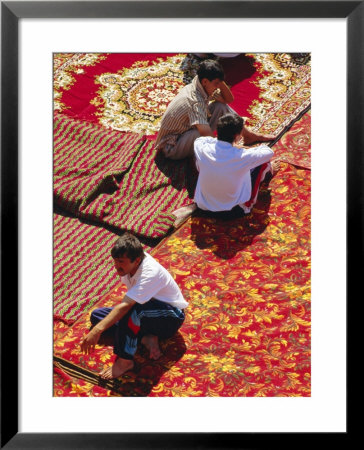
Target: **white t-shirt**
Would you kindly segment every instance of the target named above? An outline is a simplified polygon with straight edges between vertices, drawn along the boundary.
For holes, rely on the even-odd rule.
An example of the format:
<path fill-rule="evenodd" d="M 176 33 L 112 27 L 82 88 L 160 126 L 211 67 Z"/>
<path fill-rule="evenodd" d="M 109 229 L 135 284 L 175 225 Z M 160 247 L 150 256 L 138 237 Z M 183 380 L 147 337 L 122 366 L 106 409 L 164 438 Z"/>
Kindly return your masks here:
<path fill-rule="evenodd" d="M 218 140 L 212 137 L 201 137 L 195 140 L 194 146 L 194 150 L 196 158 L 196 164 L 199 174 L 194 199 L 197 205 L 200 209 L 212 211 L 227 211 L 238 205 L 242 205 L 251 198 L 251 181 L 250 170 L 270 160 L 274 153 L 268 146 L 262 145 L 249 149 L 239 149 L 224 141 Z"/>
<path fill-rule="evenodd" d="M 120 278 L 126 286 L 128 290 L 126 295 L 138 303 L 143 304 L 153 298 L 169 304 L 180 309 L 183 309 L 189 305 L 183 296 L 180 289 L 169 272 L 162 266 L 150 255 L 146 253 L 134 276 L 127 275 Z"/>

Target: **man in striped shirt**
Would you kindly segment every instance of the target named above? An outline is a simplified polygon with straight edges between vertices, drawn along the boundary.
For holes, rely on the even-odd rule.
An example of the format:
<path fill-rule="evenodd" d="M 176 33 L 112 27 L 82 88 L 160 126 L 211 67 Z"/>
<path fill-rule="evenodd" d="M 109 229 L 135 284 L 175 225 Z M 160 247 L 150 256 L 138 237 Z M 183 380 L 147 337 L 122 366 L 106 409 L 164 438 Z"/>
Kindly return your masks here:
<path fill-rule="evenodd" d="M 163 151 L 166 157 L 173 159 L 182 159 L 194 154 L 194 140 L 201 136 L 213 136 L 219 117 L 227 113 L 235 113 L 228 105 L 234 98 L 224 79 L 224 73 L 220 64 L 214 60 L 203 60 L 200 65 L 196 76 L 190 84 L 184 87 L 170 103 L 162 118 L 161 125 L 156 142 L 156 148 Z M 267 136 L 256 134 L 244 128 L 243 138 L 246 145 L 256 142 L 261 142 L 273 140 L 274 136 Z"/>

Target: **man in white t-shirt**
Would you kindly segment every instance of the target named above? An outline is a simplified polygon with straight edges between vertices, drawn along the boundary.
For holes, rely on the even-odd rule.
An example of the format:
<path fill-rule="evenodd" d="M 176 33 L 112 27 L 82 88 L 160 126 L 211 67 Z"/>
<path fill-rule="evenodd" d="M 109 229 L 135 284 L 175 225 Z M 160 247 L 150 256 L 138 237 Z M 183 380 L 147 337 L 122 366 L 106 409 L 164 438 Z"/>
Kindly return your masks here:
<path fill-rule="evenodd" d="M 252 182 L 253 170 L 257 168 L 254 175 L 258 175 L 262 181 L 266 173 L 272 170 L 269 162 L 274 153 L 266 144 L 250 148 L 241 148 L 239 142 L 242 138 L 244 122 L 241 117 L 235 114 L 226 114 L 219 119 L 217 126 L 217 138 L 209 137 L 201 137 L 196 140 L 194 146 L 197 167 L 199 174 L 194 197 L 195 202 L 200 209 L 213 212 L 228 211 L 239 205 L 246 213 L 250 212 L 253 203 L 251 199 L 252 193 Z"/>
<path fill-rule="evenodd" d="M 151 359 L 158 359 L 161 354 L 159 346 L 159 338 L 168 338 L 174 335 L 183 323 L 185 317 L 184 310 L 188 304 L 170 273 L 150 255 L 144 252 L 141 244 L 138 239 L 129 233 L 124 233 L 116 242 L 111 252 L 114 261 L 115 269 L 128 289 L 121 303 L 113 308 L 99 308 L 93 311 L 91 315 L 92 328 L 81 342 L 81 350 L 88 354 L 98 342 L 101 336 L 114 336 L 114 352 L 117 357 L 112 367 L 108 367 L 99 374 L 105 379 L 117 378 L 134 366 L 133 358 L 139 341 L 149 349 Z"/>

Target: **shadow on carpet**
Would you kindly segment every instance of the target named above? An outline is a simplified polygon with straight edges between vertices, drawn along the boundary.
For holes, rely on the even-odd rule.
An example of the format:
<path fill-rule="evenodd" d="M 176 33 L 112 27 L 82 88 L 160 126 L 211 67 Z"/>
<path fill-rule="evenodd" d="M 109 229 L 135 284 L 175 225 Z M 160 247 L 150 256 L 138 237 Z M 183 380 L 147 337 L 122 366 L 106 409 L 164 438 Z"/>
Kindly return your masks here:
<path fill-rule="evenodd" d="M 139 345 L 137 352 L 134 358 L 134 368 L 117 379 L 111 380 L 103 380 L 95 371 L 91 371 L 84 367 L 75 364 L 70 361 L 58 356 L 54 356 L 54 363 L 55 371 L 62 375 L 64 373 L 71 377 L 86 381 L 94 385 L 111 391 L 119 396 L 131 396 L 135 397 L 142 396 L 148 396 L 154 387 L 157 386 L 164 373 L 168 371 L 182 358 L 186 351 L 186 345 L 182 335 L 178 332 L 171 338 L 159 341 L 163 355 L 156 361 L 149 359 L 148 352 L 143 345 Z M 110 353 L 112 353 L 112 342 L 106 340 L 100 342 L 98 347 L 103 347 Z M 78 363 L 82 363 L 83 356 Z"/>

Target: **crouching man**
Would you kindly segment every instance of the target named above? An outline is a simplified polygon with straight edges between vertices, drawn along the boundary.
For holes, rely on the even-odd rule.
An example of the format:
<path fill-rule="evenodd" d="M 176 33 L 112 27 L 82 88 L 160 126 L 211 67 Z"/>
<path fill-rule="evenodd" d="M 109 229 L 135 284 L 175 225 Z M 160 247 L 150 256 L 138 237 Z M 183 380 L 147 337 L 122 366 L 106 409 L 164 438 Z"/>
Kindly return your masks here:
<path fill-rule="evenodd" d="M 260 184 L 268 172 L 274 173 L 279 167 L 278 163 L 269 164 L 274 152 L 266 145 L 249 148 L 243 148 L 240 142 L 243 136 L 244 122 L 242 118 L 235 114 L 227 114 L 219 118 L 217 125 L 217 139 L 212 137 L 199 137 L 194 144 L 194 149 L 196 160 L 196 164 L 199 174 L 194 198 L 195 202 L 200 209 L 215 212 L 229 211 L 236 207 L 240 207 L 245 213 L 249 213 L 256 200 Z"/>
<path fill-rule="evenodd" d="M 114 337 L 114 351 L 116 359 L 112 367 L 108 367 L 99 374 L 105 379 L 117 378 L 134 366 L 133 358 L 139 341 L 146 346 L 152 359 L 158 359 L 161 355 L 159 344 L 159 338 L 168 338 L 174 335 L 183 323 L 185 317 L 184 310 L 188 305 L 175 281 L 168 271 L 163 267 L 150 255 L 144 252 L 141 244 L 138 239 L 129 233 L 124 233 L 116 242 L 111 251 L 111 255 L 114 261 L 115 268 L 122 281 L 128 289 L 121 303 L 113 308 L 99 308 L 93 311 L 91 315 L 92 327 L 87 335 L 81 340 L 81 350 L 87 354 L 92 351 L 102 335 Z"/>

